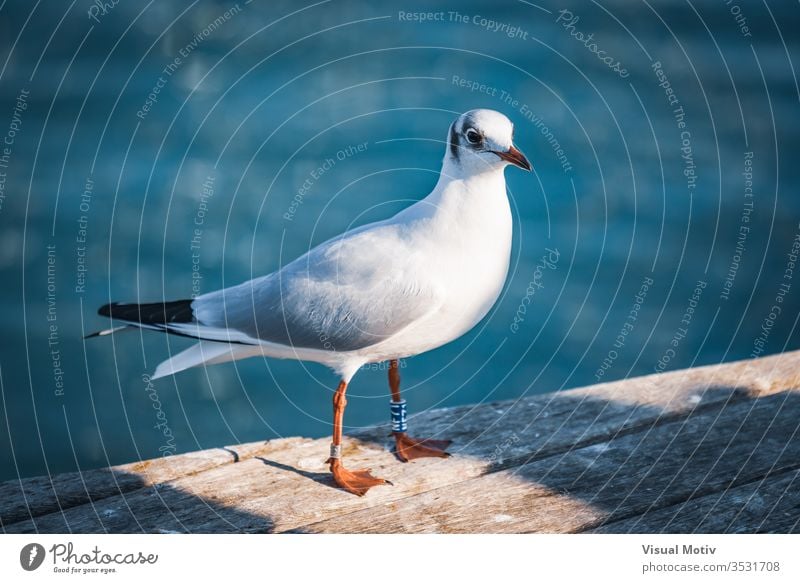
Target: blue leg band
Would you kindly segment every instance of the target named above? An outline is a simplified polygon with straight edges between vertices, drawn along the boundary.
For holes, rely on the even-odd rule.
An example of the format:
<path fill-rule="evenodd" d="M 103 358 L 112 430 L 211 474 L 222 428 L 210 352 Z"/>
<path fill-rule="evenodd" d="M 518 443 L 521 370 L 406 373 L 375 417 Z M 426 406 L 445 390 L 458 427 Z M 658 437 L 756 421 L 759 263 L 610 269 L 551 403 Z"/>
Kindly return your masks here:
<path fill-rule="evenodd" d="M 391 423 L 392 432 L 403 433 L 407 431 L 406 408 L 406 402 L 404 399 L 398 402 L 390 401 Z"/>

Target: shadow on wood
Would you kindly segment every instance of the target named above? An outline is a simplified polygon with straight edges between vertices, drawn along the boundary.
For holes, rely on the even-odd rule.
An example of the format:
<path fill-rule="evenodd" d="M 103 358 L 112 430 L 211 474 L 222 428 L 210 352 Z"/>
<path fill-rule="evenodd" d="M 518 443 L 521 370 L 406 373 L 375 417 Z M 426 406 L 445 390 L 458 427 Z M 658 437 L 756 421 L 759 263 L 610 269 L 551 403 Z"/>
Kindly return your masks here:
<path fill-rule="evenodd" d="M 789 353 L 775 357 L 656 375 L 506 402 L 429 411 L 411 418 L 409 431 L 432 437 L 453 439 L 452 459 L 422 459 L 404 465 L 395 459 L 385 425 L 360 432 L 345 441 L 344 456 L 351 467 L 371 467 L 374 474 L 391 480 L 396 485 L 374 488 L 362 499 L 332 487 L 326 464 L 328 441 L 294 438 L 242 445 L 76 474 L 34 479 L 0 484 L 0 519 L 6 532 L 605 532 L 797 532 L 800 518 L 800 495 L 796 484 L 800 466 L 799 353 Z"/>
<path fill-rule="evenodd" d="M 268 517 L 240 511 L 233 505 L 216 500 L 213 496 L 199 497 L 165 483 L 149 483 L 140 475 L 110 468 L 85 472 L 83 481 L 78 475 L 68 476 L 86 486 L 81 493 L 73 488 L 64 488 L 64 492 L 52 498 L 49 504 L 25 506 L 24 502 L 13 512 L 4 511 L 0 517 L 5 532 L 74 533 L 88 532 L 99 533 L 131 533 L 150 532 L 157 533 L 210 532 L 271 531 L 272 525 Z M 25 501 L 20 491 L 17 500 Z M 26 488 L 30 497 L 30 488 Z"/>
<path fill-rule="evenodd" d="M 793 392 L 752 398 L 736 388 L 717 387 L 704 391 L 708 400 L 717 405 L 698 407 L 686 416 L 664 415 L 610 402 L 585 400 L 574 409 L 599 419 L 610 414 L 631 420 L 614 434 L 564 443 L 555 431 L 551 438 L 562 447 L 543 447 L 523 452 L 512 451 L 493 463 L 482 476 L 375 508 L 371 508 L 301 528 L 295 532 L 391 532 L 582 532 L 591 530 L 613 532 L 797 532 L 800 518 L 800 499 L 796 481 L 800 464 L 800 399 Z M 652 418 L 639 424 L 629 424 L 640 415 Z M 562 426 L 566 432 L 573 421 L 565 418 Z"/>

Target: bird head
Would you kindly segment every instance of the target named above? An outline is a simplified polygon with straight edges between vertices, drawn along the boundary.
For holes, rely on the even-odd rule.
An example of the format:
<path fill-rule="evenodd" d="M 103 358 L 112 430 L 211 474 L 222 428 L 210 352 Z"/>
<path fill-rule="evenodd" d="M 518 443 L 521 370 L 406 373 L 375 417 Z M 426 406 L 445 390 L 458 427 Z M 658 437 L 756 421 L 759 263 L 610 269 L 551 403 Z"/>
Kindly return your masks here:
<path fill-rule="evenodd" d="M 450 127 L 446 159 L 460 168 L 462 172 L 474 173 L 501 168 L 511 164 L 530 171 L 531 165 L 524 155 L 513 144 L 514 126 L 505 115 L 493 110 L 483 109 L 475 109 L 460 115 Z"/>

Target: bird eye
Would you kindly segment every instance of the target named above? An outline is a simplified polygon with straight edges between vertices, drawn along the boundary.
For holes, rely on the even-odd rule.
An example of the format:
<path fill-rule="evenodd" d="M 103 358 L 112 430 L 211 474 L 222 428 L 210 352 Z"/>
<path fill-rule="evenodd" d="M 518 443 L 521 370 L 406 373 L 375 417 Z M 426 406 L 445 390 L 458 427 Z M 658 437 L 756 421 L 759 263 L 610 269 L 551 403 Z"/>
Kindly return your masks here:
<path fill-rule="evenodd" d="M 473 129 L 469 129 L 466 134 L 467 140 L 472 144 L 478 144 L 482 141 L 482 137 L 477 131 Z"/>

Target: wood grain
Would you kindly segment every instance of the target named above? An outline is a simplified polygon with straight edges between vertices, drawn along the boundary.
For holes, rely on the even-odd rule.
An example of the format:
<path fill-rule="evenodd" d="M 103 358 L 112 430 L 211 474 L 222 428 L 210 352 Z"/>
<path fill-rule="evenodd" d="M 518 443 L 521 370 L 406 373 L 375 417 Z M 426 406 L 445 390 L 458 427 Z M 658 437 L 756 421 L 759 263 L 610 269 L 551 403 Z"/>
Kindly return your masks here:
<path fill-rule="evenodd" d="M 598 444 L 573 449 L 566 453 L 454 484 L 447 487 L 301 528 L 301 532 L 581 532 L 621 518 L 644 515 L 698 496 L 720 491 L 776 473 L 800 467 L 800 439 L 786 439 L 796 434 L 799 425 L 797 395 L 784 393 L 749 401 L 732 403 L 719 410 L 707 411 Z"/>
<path fill-rule="evenodd" d="M 238 445 L 152 459 L 106 468 L 8 481 L 0 483 L 0 526 L 99 500 L 168 481 L 184 476 L 192 475 L 214 467 L 247 459 L 265 450 L 273 450 L 279 447 L 292 447 L 299 440 L 289 439 Z"/>
<path fill-rule="evenodd" d="M 657 513 L 755 483 L 760 479 L 791 470 L 800 458 L 796 441 L 800 352 L 649 376 L 516 400 L 424 412 L 410 418 L 410 434 L 453 439 L 452 458 L 445 460 L 425 459 L 402 465 L 392 454 L 386 425 L 345 437 L 344 462 L 353 469 L 367 467 L 396 485 L 374 488 L 363 499 L 334 488 L 325 464 L 329 440 L 288 439 L 242 445 L 87 472 L 0 483 L 0 519 L 6 532 L 512 532 L 535 531 L 572 532 L 611 527 L 639 517 L 658 525 Z"/>
<path fill-rule="evenodd" d="M 760 533 L 764 532 L 795 533 L 800 532 L 800 471 L 795 470 L 768 476 L 743 485 L 693 499 L 638 516 L 610 523 L 590 531 L 600 533 Z"/>

